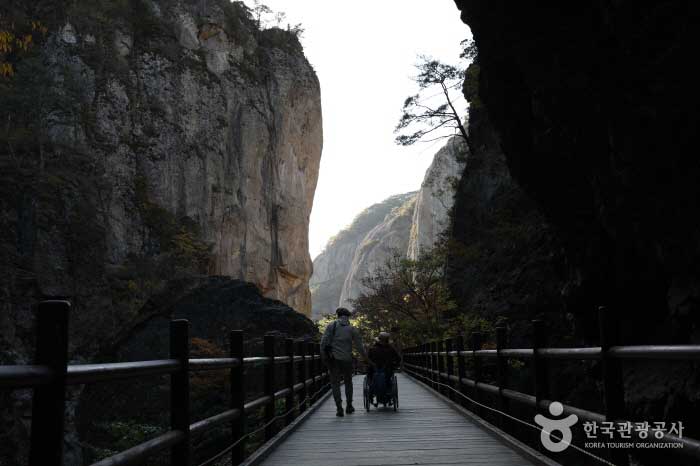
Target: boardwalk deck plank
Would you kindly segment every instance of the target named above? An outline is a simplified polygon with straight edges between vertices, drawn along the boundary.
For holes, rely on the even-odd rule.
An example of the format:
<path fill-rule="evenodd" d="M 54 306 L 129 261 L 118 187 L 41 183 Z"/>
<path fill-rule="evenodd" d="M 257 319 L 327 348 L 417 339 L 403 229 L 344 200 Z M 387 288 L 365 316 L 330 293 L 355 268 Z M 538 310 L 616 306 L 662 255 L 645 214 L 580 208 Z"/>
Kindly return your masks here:
<path fill-rule="evenodd" d="M 399 375 L 400 408 L 396 413 L 392 409 L 374 408 L 368 413 L 362 408 L 362 377 L 355 377 L 354 384 L 356 413 L 337 419 L 332 398 L 327 399 L 320 408 L 269 455 L 261 464 L 267 466 L 381 466 L 428 465 L 432 466 L 477 465 L 521 466 L 533 464 L 462 416 L 424 388 L 407 377 Z"/>

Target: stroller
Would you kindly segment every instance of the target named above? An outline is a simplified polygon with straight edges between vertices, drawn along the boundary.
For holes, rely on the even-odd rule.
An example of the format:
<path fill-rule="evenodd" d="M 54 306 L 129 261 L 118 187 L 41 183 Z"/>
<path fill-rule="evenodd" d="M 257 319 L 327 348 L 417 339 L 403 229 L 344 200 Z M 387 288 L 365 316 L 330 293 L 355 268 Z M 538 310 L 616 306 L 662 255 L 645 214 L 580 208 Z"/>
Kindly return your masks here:
<path fill-rule="evenodd" d="M 381 403 L 385 408 L 388 406 L 393 407 L 393 411 L 397 411 L 399 405 L 398 392 L 398 385 L 396 375 L 389 377 L 385 369 L 381 368 L 377 368 L 374 372 L 372 379 L 365 375 L 363 385 L 364 406 L 368 413 L 372 404 L 376 407 Z"/>

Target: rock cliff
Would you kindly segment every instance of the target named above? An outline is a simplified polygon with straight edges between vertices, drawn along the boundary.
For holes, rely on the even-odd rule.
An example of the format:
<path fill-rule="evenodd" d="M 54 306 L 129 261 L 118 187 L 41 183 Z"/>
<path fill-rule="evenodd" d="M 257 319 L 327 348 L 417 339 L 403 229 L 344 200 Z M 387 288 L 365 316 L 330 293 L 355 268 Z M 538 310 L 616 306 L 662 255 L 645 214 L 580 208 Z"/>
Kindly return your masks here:
<path fill-rule="evenodd" d="M 447 277 L 451 293 L 459 308 L 467 310 L 471 316 L 484 318 L 491 322 L 501 319 L 511 319 L 511 343 L 526 346 L 530 344 L 529 319 L 546 315 L 552 327 L 550 342 L 563 344 L 571 342 L 559 338 L 571 335 L 572 328 L 561 328 L 566 322 L 561 290 L 565 283 L 561 240 L 534 202 L 510 175 L 505 156 L 500 147 L 500 138 L 490 121 L 487 110 L 473 102 L 469 112 L 469 130 L 472 148 L 456 188 L 452 219 L 447 235 L 449 243 Z"/>
<path fill-rule="evenodd" d="M 310 285 L 312 297 L 312 318 L 318 318 L 325 313 L 331 313 L 339 306 L 342 289 L 351 267 L 357 248 L 371 230 L 381 223 L 392 210 L 399 207 L 412 197 L 414 193 L 409 193 L 391 197 L 366 209 L 358 215 L 348 227 L 342 230 L 329 241 L 322 252 L 313 261 L 313 274 L 310 281 Z"/>
<path fill-rule="evenodd" d="M 196 275 L 223 275 L 255 283 L 266 296 L 281 300 L 303 313 L 310 313 L 309 279 L 312 266 L 308 252 L 308 222 L 316 184 L 322 144 L 320 85 L 294 34 L 277 29 L 259 31 L 241 3 L 216 0 L 197 2 L 139 0 L 116 10 L 109 1 L 73 4 L 64 12 L 68 20 L 51 33 L 35 62 L 18 63 L 18 77 L 32 64 L 41 64 L 57 96 L 69 97 L 65 112 L 53 112 L 35 138 L 44 140 L 40 156 L 17 162 L 5 151 L 2 160 L 2 254 L 3 348 L 21 347 L 19 334 L 31 330 L 30 306 L 41 296 L 69 296 L 74 301 L 73 327 L 86 355 L 140 318 L 143 305 L 157 295 L 176 297 Z M 28 91 L 18 79 L 13 95 Z"/>
<path fill-rule="evenodd" d="M 455 136 L 435 154 L 432 164 L 428 169 L 417 196 L 410 234 L 407 254 L 408 258 L 415 260 L 423 253 L 430 250 L 434 246 L 440 235 L 450 227 L 450 214 L 454 201 L 455 192 L 467 158 L 467 150 L 466 145 L 461 138 Z"/>
<path fill-rule="evenodd" d="M 501 1 L 457 0 L 464 21 L 471 27 L 479 52 L 479 95 L 499 136 L 512 175 L 562 234 L 566 252 L 568 283 L 561 291 L 569 311 L 576 316 L 583 337 L 595 339 L 595 305 L 608 304 L 622 323 L 623 341 L 638 343 L 699 341 L 699 310 L 700 217 L 695 214 L 700 193 L 700 167 L 694 154 L 697 113 L 694 108 L 697 87 L 686 70 L 688 57 L 695 55 L 697 5 L 692 2 L 630 2 L 598 3 L 584 12 L 567 3 L 556 7 Z"/>
<path fill-rule="evenodd" d="M 363 291 L 362 279 L 382 267 L 392 254 L 397 253 L 405 255 L 407 250 L 416 200 L 416 192 L 406 194 L 406 201 L 391 211 L 384 220 L 372 229 L 363 239 L 356 249 L 347 275 L 344 282 L 340 297 L 340 305 L 345 307 L 352 308 L 351 300 L 357 298 Z"/>
<path fill-rule="evenodd" d="M 584 11 L 571 4 L 550 5 L 501 1 L 456 0 L 464 22 L 470 26 L 478 49 L 478 96 L 469 91 L 466 96 L 484 107 L 511 177 L 528 200 L 526 209 L 505 213 L 508 223 L 527 214 L 522 231 L 514 232 L 515 246 L 533 244 L 502 262 L 492 289 L 484 283 L 460 296 L 476 298 L 475 290 L 481 290 L 487 304 L 501 301 L 499 315 L 509 315 L 519 326 L 544 312 L 555 344 L 598 344 L 596 306 L 605 304 L 619 329 L 619 344 L 650 344 L 697 343 L 700 338 L 700 242 L 700 218 L 696 215 L 700 191 L 700 167 L 695 156 L 697 87 L 687 72 L 688 57 L 696 55 L 698 7 L 693 2 L 618 2 L 593 4 Z M 690 425 L 700 416 L 697 396 L 700 379 L 691 362 L 646 361 L 624 364 L 625 415 L 631 418 L 681 421 Z M 576 405 L 595 402 L 597 373 L 574 374 L 572 365 L 556 381 L 560 393 Z M 454 235 L 458 238 L 473 239 L 469 226 L 480 212 L 464 195 L 458 193 Z M 662 451 L 633 450 L 635 464 L 654 465 L 697 463 Z M 469 163 L 461 184 L 469 192 Z M 684 436 L 699 438 L 700 430 L 684 431 Z M 515 328 L 516 337 L 529 332 Z"/>
<path fill-rule="evenodd" d="M 280 300 L 307 315 L 311 307 L 308 283 L 312 266 L 308 251 L 308 223 L 316 185 L 322 145 L 320 85 L 294 33 L 276 29 L 260 30 L 243 4 L 226 0 L 51 2 L 13 2 L 49 28 L 46 36 L 34 50 L 16 62 L 15 78 L 3 80 L 0 92 L 5 137 L 0 148 L 0 361 L 8 363 L 29 363 L 33 358 L 34 303 L 47 296 L 69 297 L 73 304 L 70 320 L 70 360 L 87 361 L 111 349 L 152 316 L 172 306 L 215 274 L 253 283 L 265 296 Z M 22 394 L 2 394 L 1 405 L 15 407 L 15 413 L 2 412 L 2 421 L 21 439 L 28 407 Z M 7 453 L 9 464 L 21 464 L 21 447 Z"/>
<path fill-rule="evenodd" d="M 449 226 L 449 214 L 453 205 L 454 194 L 466 160 L 466 146 L 456 138 L 452 138 L 436 153 L 430 166 L 427 170 L 419 191 L 390 197 L 381 203 L 372 206 L 361 213 L 348 228 L 344 229 L 331 239 L 324 250 L 314 261 L 314 270 L 311 280 L 311 286 L 314 318 L 320 317 L 321 313 L 331 312 L 340 305 L 351 307 L 350 300 L 357 298 L 363 292 L 362 279 L 384 264 L 389 257 L 396 252 L 413 259 L 431 248 Z"/>

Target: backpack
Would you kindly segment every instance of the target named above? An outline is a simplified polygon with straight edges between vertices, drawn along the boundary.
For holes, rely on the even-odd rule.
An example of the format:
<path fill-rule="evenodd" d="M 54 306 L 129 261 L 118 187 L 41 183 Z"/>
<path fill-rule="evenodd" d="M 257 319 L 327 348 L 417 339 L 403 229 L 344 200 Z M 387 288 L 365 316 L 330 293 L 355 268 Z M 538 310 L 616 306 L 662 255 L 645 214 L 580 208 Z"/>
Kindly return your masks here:
<path fill-rule="evenodd" d="M 324 346 L 323 350 L 325 354 L 327 359 L 329 362 L 334 360 L 333 352 L 332 349 L 332 345 L 335 335 L 337 324 L 337 320 L 333 322 L 330 337 Z"/>

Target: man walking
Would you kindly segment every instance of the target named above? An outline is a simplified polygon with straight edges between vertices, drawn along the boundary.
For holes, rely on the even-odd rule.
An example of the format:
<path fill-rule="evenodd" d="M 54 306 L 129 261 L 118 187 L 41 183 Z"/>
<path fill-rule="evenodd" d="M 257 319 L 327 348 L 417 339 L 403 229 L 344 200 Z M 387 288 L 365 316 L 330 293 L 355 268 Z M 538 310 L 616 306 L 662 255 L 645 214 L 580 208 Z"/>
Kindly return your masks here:
<path fill-rule="evenodd" d="M 337 407 L 336 415 L 340 417 L 344 416 L 340 387 L 340 376 L 344 379 L 346 399 L 346 414 L 351 414 L 355 411 L 352 405 L 353 389 L 352 377 L 353 373 L 352 354 L 353 344 L 365 362 L 368 358 L 359 331 L 350 324 L 350 310 L 339 307 L 336 311 L 337 320 L 328 325 L 321 340 L 322 356 L 329 369 L 333 396 Z"/>

